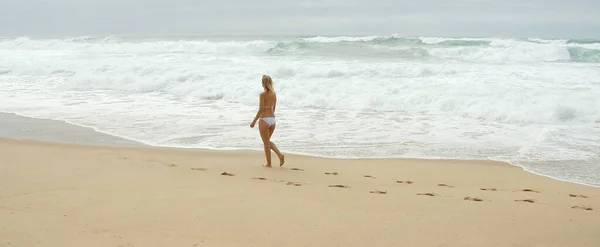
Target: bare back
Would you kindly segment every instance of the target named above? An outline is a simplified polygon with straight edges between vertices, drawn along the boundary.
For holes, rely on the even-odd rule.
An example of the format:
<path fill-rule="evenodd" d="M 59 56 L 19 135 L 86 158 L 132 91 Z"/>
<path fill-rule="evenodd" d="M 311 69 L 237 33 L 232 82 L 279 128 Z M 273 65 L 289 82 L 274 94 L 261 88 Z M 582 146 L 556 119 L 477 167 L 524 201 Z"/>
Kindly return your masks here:
<path fill-rule="evenodd" d="M 276 94 L 275 93 L 271 94 L 266 93 L 268 92 L 262 92 L 260 96 L 261 107 L 262 113 L 262 117 L 275 117 L 275 114 L 274 114 L 276 106 L 277 100 Z"/>

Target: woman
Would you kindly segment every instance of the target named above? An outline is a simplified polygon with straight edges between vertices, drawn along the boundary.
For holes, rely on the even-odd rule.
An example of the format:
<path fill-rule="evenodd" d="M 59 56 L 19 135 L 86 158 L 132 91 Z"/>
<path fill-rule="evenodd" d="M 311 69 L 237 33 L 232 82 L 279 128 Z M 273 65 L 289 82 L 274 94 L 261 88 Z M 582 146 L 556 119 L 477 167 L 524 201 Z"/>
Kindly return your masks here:
<path fill-rule="evenodd" d="M 254 119 L 250 125 L 252 129 L 260 117 L 259 129 L 262 140 L 263 141 L 267 164 L 263 166 L 270 168 L 271 166 L 271 149 L 278 155 L 280 162 L 280 168 L 284 163 L 284 156 L 273 142 L 269 141 L 275 129 L 276 122 L 274 113 L 276 108 L 277 98 L 273 88 L 273 83 L 271 77 L 267 75 L 263 75 L 262 80 L 262 84 L 264 91 L 260 95 L 259 109 Z"/>

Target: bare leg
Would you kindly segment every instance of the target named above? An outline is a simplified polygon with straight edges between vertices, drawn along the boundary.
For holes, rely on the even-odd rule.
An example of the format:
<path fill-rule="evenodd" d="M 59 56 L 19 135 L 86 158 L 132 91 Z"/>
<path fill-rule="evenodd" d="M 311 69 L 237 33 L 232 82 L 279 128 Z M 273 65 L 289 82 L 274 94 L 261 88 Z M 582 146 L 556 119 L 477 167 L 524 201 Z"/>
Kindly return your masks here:
<path fill-rule="evenodd" d="M 270 146 L 271 150 L 272 150 L 276 153 L 278 157 L 281 157 L 282 155 L 275 143 L 274 144 L 271 140 L 270 142 Z"/>
<path fill-rule="evenodd" d="M 285 162 L 284 158 L 286 157 L 279 151 L 279 150 L 275 144 L 276 143 L 274 143 L 270 141 L 270 146 L 272 150 L 276 153 L 280 161 L 280 167 L 281 165 L 282 167 Z M 269 128 L 269 140 L 273 133 L 276 125 L 274 125 Z"/>
<path fill-rule="evenodd" d="M 260 120 L 259 127 L 261 138 L 263 142 L 266 159 L 267 163 L 265 166 L 267 167 L 271 167 L 271 150 L 269 138 L 270 138 L 269 130 L 269 126 L 262 120 Z"/>

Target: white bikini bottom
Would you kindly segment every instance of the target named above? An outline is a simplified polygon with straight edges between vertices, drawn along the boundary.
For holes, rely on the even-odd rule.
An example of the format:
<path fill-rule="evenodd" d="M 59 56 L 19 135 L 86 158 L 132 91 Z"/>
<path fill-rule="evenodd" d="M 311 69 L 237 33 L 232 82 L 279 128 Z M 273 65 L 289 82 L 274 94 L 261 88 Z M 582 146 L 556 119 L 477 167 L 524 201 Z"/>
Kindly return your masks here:
<path fill-rule="evenodd" d="M 270 126 L 274 125 L 276 122 L 275 117 L 262 117 L 264 118 L 260 118 L 264 121 Z"/>

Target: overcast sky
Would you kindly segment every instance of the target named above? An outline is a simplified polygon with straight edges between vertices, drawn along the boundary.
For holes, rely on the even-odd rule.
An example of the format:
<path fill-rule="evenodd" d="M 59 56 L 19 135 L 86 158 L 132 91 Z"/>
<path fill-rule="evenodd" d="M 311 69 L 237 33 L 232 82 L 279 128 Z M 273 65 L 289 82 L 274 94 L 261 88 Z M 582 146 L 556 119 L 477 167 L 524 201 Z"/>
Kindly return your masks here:
<path fill-rule="evenodd" d="M 562 38 L 600 38 L 600 0 L 386 0 L 183 0 L 0 0 L 0 36 L 69 36 L 92 35 L 150 35 L 173 34 L 275 34 L 298 35 L 383 35 L 396 34 L 406 36 L 449 36 L 471 37 L 476 36 Z"/>

